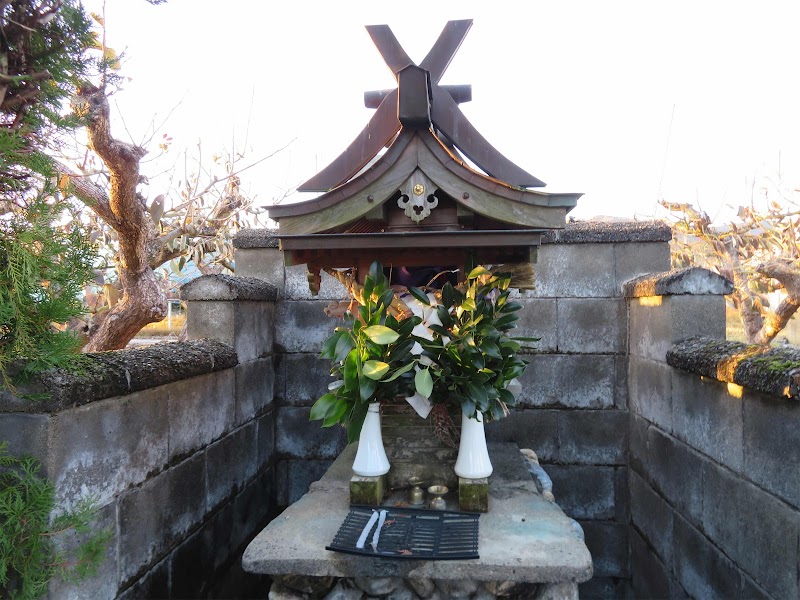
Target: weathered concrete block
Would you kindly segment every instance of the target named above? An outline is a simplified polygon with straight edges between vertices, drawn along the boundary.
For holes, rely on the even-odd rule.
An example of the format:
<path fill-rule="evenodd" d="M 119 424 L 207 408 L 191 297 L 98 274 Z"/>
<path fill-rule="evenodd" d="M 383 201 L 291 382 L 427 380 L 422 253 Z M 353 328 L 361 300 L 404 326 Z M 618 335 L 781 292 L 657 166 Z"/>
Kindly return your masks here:
<path fill-rule="evenodd" d="M 687 295 L 632 299 L 630 303 L 630 354 L 663 362 L 673 344 L 694 336 L 702 335 L 717 339 L 725 339 L 726 329 L 724 296 L 713 296 L 707 295 L 695 296 Z"/>
<path fill-rule="evenodd" d="M 386 491 L 386 477 L 382 475 L 375 477 L 369 477 L 354 475 L 350 480 L 350 504 L 372 505 L 377 506 L 382 504 Z"/>
<path fill-rule="evenodd" d="M 594 577 L 630 577 L 628 549 L 629 545 L 628 536 L 629 525 L 625 523 L 617 523 L 590 521 L 581 521 L 580 524 L 584 532 L 586 544 L 592 556 Z"/>
<path fill-rule="evenodd" d="M 207 475 L 206 484 L 207 506 L 210 511 L 227 499 L 257 472 L 259 466 L 257 452 L 257 427 L 255 421 L 250 423 L 234 431 L 208 447 L 205 452 L 207 463 L 206 467 Z"/>
<path fill-rule="evenodd" d="M 620 243 L 614 244 L 614 256 L 616 289 L 621 290 L 624 283 L 632 279 L 646 274 L 667 271 L 670 267 L 670 251 L 668 242 L 642 242 L 640 243 Z"/>
<path fill-rule="evenodd" d="M 558 348 L 560 352 L 575 353 L 614 353 L 621 354 L 626 352 L 627 332 L 627 309 L 624 299 L 604 298 L 588 298 L 584 299 L 560 298 L 558 302 Z"/>
<path fill-rule="evenodd" d="M 631 414 L 629 421 L 629 452 L 628 463 L 630 468 L 635 470 L 641 475 L 648 474 L 649 470 L 648 459 L 649 461 L 648 432 L 649 422 L 635 414 Z"/>
<path fill-rule="evenodd" d="M 275 302 L 232 300 L 211 301 L 190 301 L 187 311 L 187 336 L 191 339 L 207 338 L 220 341 L 233 347 L 237 354 L 240 362 L 246 362 L 266 355 L 272 352 L 275 324 L 274 325 Z"/>
<path fill-rule="evenodd" d="M 233 428 L 235 406 L 234 395 L 235 384 L 234 371 L 228 370 L 223 372 L 194 378 L 173 384 L 169 388 L 169 447 L 170 459 L 185 455 L 212 442 Z"/>
<path fill-rule="evenodd" d="M 772 600 L 771 596 L 763 589 L 763 587 L 754 582 L 750 577 L 743 573 L 742 576 L 742 587 L 741 598 L 751 600 Z"/>
<path fill-rule="evenodd" d="M 232 506 L 232 525 L 227 534 L 230 539 L 231 548 L 239 552 L 243 546 L 259 533 L 275 510 L 277 495 L 277 480 L 275 467 L 271 467 L 259 473 L 256 479 L 249 483 L 235 499 Z"/>
<path fill-rule="evenodd" d="M 558 411 L 548 410 L 536 410 L 524 409 L 522 410 L 514 410 L 510 416 L 504 419 L 486 424 L 485 429 L 487 441 L 494 442 L 514 442 L 521 448 L 528 448 L 533 449 L 541 461 L 558 461 L 558 430 L 557 419 Z"/>
<path fill-rule="evenodd" d="M 528 298 L 516 300 L 525 306 L 517 312 L 519 319 L 516 323 L 517 327 L 511 331 L 511 335 L 523 337 L 531 337 L 540 338 L 539 342 L 531 342 L 526 345 L 535 347 L 538 352 L 552 352 L 557 350 L 557 331 L 558 324 L 557 319 L 556 300 L 549 298 L 545 299 Z"/>
<path fill-rule="evenodd" d="M 206 496 L 204 487 L 206 462 L 204 454 L 198 454 L 167 470 L 122 496 L 119 502 L 119 531 L 118 546 L 120 554 L 120 581 L 124 583 L 141 574 L 142 569 L 163 556 L 167 550 L 197 524 L 201 522 L 206 510 Z"/>
<path fill-rule="evenodd" d="M 631 548 L 631 565 L 633 594 L 635 598 L 664 598 L 677 599 L 688 598 L 688 595 L 653 551 L 635 529 L 631 528 L 630 532 Z"/>
<path fill-rule="evenodd" d="M 8 442 L 8 453 L 15 456 L 30 455 L 37 459 L 42 465 L 41 475 L 47 476 L 47 458 L 49 429 L 52 418 L 49 414 L 0 413 L 0 442 Z"/>
<path fill-rule="evenodd" d="M 703 480 L 703 470 L 706 459 L 689 447 L 652 425 L 646 432 L 646 480 L 684 516 L 697 525 L 702 524 Z"/>
<path fill-rule="evenodd" d="M 559 461 L 563 463 L 602 465 L 619 465 L 626 464 L 626 452 L 628 445 L 628 413 L 616 410 L 600 411 L 567 410 L 559 412 L 558 428 L 559 432 Z"/>
<path fill-rule="evenodd" d="M 697 335 L 723 340 L 726 336 L 726 319 L 725 298 L 721 295 L 686 295 L 684 296 L 672 296 L 665 299 L 670 306 L 672 323 L 672 341 L 677 342 Z"/>
<path fill-rule="evenodd" d="M 283 297 L 284 283 L 284 261 L 282 252 L 277 248 L 237 248 L 234 251 L 236 274 L 238 276 L 257 278 L 268 282 L 275 286 L 279 297 Z"/>
<path fill-rule="evenodd" d="M 333 460 L 284 460 L 278 463 L 277 473 L 278 491 L 278 506 L 286 506 L 299 500 L 308 490 L 310 485 L 321 478 L 332 464 Z"/>
<path fill-rule="evenodd" d="M 213 578 L 213 563 L 209 546 L 211 542 L 210 523 L 207 523 L 202 529 L 188 538 L 177 548 L 170 555 L 172 577 L 170 584 L 172 597 L 181 598 L 199 598 L 204 597 Z"/>
<path fill-rule="evenodd" d="M 754 393 L 746 393 L 743 397 L 744 473 L 751 480 L 795 506 L 800 505 L 800 457 L 800 402 L 783 399 L 777 399 Z"/>
<path fill-rule="evenodd" d="M 320 287 L 318 295 L 312 296 L 309 288 L 307 276 L 307 265 L 298 265 L 285 268 L 285 298 L 292 300 L 305 300 L 314 298 L 322 300 L 334 300 L 339 301 L 350 297 L 346 287 L 337 280 L 323 271 L 321 275 Z"/>
<path fill-rule="evenodd" d="M 661 362 L 665 361 L 666 354 L 672 345 L 672 332 L 670 311 L 664 304 L 665 299 L 659 297 L 656 301 L 649 298 L 639 299 L 632 299 L 629 303 L 629 344 L 631 356 L 641 357 Z"/>
<path fill-rule="evenodd" d="M 630 505 L 629 482 L 629 468 L 615 468 L 615 514 L 614 518 L 616 522 L 623 523 L 630 523 Z"/>
<path fill-rule="evenodd" d="M 235 313 L 235 342 L 234 347 L 239 358 L 240 363 L 253 360 L 269 354 L 273 352 L 275 329 L 275 304 L 270 302 L 247 302 L 237 301 Z"/>
<path fill-rule="evenodd" d="M 344 428 L 337 426 L 326 428 L 321 427 L 321 421 L 309 421 L 309 415 L 310 409 L 302 407 L 278 407 L 277 411 L 276 432 L 276 450 L 282 458 L 321 459 L 332 459 L 339 455 L 347 444 L 347 434 Z"/>
<path fill-rule="evenodd" d="M 170 590 L 170 575 L 169 570 L 171 558 L 167 557 L 156 565 L 144 575 L 133 585 L 117 598 L 117 600 L 139 600 L 143 598 L 168 598 Z"/>
<path fill-rule="evenodd" d="M 331 362 L 326 359 L 322 359 L 315 353 L 281 354 L 281 381 L 277 398 L 282 404 L 294 406 L 312 406 L 317 399 L 328 392 L 328 384 L 334 380 L 330 375 Z"/>
<path fill-rule="evenodd" d="M 720 467 L 708 462 L 704 471 L 704 486 L 703 523 L 707 535 L 717 545 L 747 573 L 773 596 L 781 598 L 794 598 L 800 595 L 796 570 L 800 560 L 798 549 L 800 542 L 800 514 L 778 499 Z"/>
<path fill-rule="evenodd" d="M 536 354 L 526 358 L 530 361 L 520 381 L 523 389 L 517 399 L 520 406 L 581 408 L 609 408 L 614 405 L 615 395 L 615 357 L 604 355 L 592 355 Z"/>
<path fill-rule="evenodd" d="M 673 570 L 682 587 L 694 598 L 741 598 L 742 575 L 735 565 L 702 534 L 684 519 L 677 515 L 674 518 L 673 541 L 674 545 L 673 556 L 674 561 Z"/>
<path fill-rule="evenodd" d="M 201 339 L 214 339 L 235 348 L 235 307 L 233 302 L 227 301 L 193 301 L 188 304 L 186 326 L 188 339 L 192 340 Z"/>
<path fill-rule="evenodd" d="M 71 583 L 58 576 L 51 580 L 49 586 L 49 598 L 56 600 L 96 600 L 100 598 L 116 598 L 119 586 L 117 567 L 117 550 L 114 536 L 107 545 L 96 575 L 76 583 Z M 117 528 L 117 505 L 115 501 L 100 508 L 96 518 L 89 524 L 90 532 L 94 533 L 108 528 L 115 535 Z M 75 550 L 86 537 L 70 532 L 64 537 L 56 538 L 56 549 L 68 552 L 70 556 L 75 556 Z"/>
<path fill-rule="evenodd" d="M 319 353 L 325 340 L 331 335 L 336 327 L 343 324 L 343 320 L 326 316 L 323 310 L 328 304 L 324 301 L 287 301 L 277 304 L 276 319 L 277 328 L 275 334 L 276 351 L 289 353 L 302 352 Z"/>
<path fill-rule="evenodd" d="M 741 472 L 743 465 L 743 444 L 742 399 L 729 394 L 725 385 L 714 381 L 704 381 L 695 375 L 674 370 L 672 379 L 673 435 L 735 471 Z"/>
<path fill-rule="evenodd" d="M 574 466 L 544 465 L 545 470 L 551 478 L 553 483 L 553 492 L 557 503 L 567 515 L 575 519 L 594 519 L 598 520 L 613 519 L 615 515 L 616 496 L 615 491 L 615 469 L 611 467 L 597 466 Z"/>
<path fill-rule="evenodd" d="M 629 356 L 614 356 L 614 387 L 613 396 L 615 406 L 619 409 L 628 409 L 628 391 Z"/>
<path fill-rule="evenodd" d="M 145 480 L 149 473 L 161 470 L 168 463 L 167 387 L 161 387 L 125 396 L 98 401 L 70 410 L 60 412 L 55 417 L 51 438 L 47 471 L 55 485 L 58 499 L 70 506 L 84 496 L 94 494 L 100 504 L 107 504 L 118 493 Z"/>
<path fill-rule="evenodd" d="M 631 472 L 629 476 L 631 509 L 631 523 L 640 530 L 648 542 L 655 550 L 665 565 L 672 565 L 673 531 L 674 510 L 635 472 Z"/>
<path fill-rule="evenodd" d="M 629 401 L 630 411 L 643 417 L 649 421 L 658 425 L 666 431 L 672 432 L 672 377 L 674 370 L 665 364 L 638 357 L 631 356 L 629 360 Z"/>
<path fill-rule="evenodd" d="M 628 600 L 632 598 L 632 591 L 630 579 L 624 579 L 608 577 L 601 577 L 595 576 L 590 580 L 578 585 L 579 598 L 583 600 Z"/>
<path fill-rule="evenodd" d="M 273 409 L 257 419 L 257 457 L 259 468 L 271 461 L 275 451 L 275 416 Z"/>
<path fill-rule="evenodd" d="M 614 249 L 612 244 L 592 243 L 583 244 L 546 244 L 539 247 L 538 260 L 535 266 L 536 274 L 536 288 L 533 293 L 538 297 L 560 298 L 565 297 L 611 297 L 620 295 L 619 288 L 615 286 L 614 271 Z"/>
<path fill-rule="evenodd" d="M 241 425 L 252 419 L 272 403 L 275 394 L 274 390 L 275 376 L 272 357 L 260 359 L 240 364 L 234 369 L 235 383 L 235 405 L 234 426 Z"/>

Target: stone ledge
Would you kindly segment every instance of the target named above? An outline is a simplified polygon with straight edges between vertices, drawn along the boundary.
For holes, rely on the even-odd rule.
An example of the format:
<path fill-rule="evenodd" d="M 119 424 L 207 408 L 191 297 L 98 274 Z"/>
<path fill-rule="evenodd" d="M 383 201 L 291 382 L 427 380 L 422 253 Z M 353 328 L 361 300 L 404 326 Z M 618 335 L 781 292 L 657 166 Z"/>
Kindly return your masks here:
<path fill-rule="evenodd" d="M 206 275 L 197 278 L 182 286 L 180 293 L 182 300 L 195 301 L 218 301 L 223 300 L 262 301 L 269 301 L 273 302 L 277 300 L 277 287 L 263 280 L 251 277 L 239 277 L 227 275 Z"/>
<path fill-rule="evenodd" d="M 623 286 L 623 295 L 628 298 L 648 297 L 670 295 L 727 295 L 733 293 L 733 284 L 726 278 L 706 269 L 698 267 L 692 267 L 683 269 L 645 275 L 626 282 Z"/>
<path fill-rule="evenodd" d="M 278 229 L 242 229 L 233 237 L 233 247 L 239 249 L 270 248 L 278 248 Z"/>
<path fill-rule="evenodd" d="M 87 354 L 87 360 L 78 372 L 72 373 L 59 369 L 51 370 L 37 376 L 34 381 L 18 390 L 20 395 L 43 394 L 47 398 L 42 400 L 28 400 L 17 397 L 4 390 L 0 390 L 0 412 L 23 412 L 34 413 L 53 412 L 114 396 L 124 395 L 201 375 L 232 368 L 238 364 L 236 352 L 228 345 L 212 340 L 193 340 L 195 341 L 156 344 L 142 348 Z"/>
<path fill-rule="evenodd" d="M 796 400 L 800 399 L 800 348 L 792 348 L 780 349 L 757 345 L 699 337 L 693 337 L 676 344 L 667 352 L 666 359 L 670 366 L 686 371 L 736 385 L 772 396 Z"/>
<path fill-rule="evenodd" d="M 549 231 L 544 233 L 541 240 L 542 244 L 591 243 L 643 242 L 669 242 L 672 238 L 671 227 L 660 221 L 646 221 L 596 222 L 589 221 L 567 223 L 563 229 Z"/>

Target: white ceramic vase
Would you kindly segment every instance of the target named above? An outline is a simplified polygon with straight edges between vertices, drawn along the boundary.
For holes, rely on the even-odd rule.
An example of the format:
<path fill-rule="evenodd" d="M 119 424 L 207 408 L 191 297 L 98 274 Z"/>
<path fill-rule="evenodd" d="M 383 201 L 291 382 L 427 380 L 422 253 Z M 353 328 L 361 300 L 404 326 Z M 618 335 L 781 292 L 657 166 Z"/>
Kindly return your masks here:
<path fill-rule="evenodd" d="M 458 455 L 454 470 L 457 476 L 470 479 L 476 479 L 488 477 L 493 471 L 487 448 L 484 428 L 483 415 L 479 413 L 480 421 L 469 417 L 462 411 L 462 420 L 461 435 Z"/>
<path fill-rule="evenodd" d="M 389 471 L 390 465 L 383 446 L 379 408 L 380 404 L 376 402 L 370 404 L 361 430 L 357 452 L 353 466 L 353 470 L 356 475 L 370 477 L 384 475 Z"/>

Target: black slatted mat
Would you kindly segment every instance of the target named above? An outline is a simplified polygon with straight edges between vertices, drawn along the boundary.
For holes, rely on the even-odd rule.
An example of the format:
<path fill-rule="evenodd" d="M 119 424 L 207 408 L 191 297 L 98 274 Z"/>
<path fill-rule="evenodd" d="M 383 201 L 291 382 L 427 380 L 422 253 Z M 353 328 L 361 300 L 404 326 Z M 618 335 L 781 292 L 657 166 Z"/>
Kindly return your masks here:
<path fill-rule="evenodd" d="M 473 513 L 392 507 L 353 506 L 332 542 L 326 549 L 340 552 L 377 557 L 438 560 L 479 559 L 478 548 L 479 513 Z M 370 544 L 378 523 L 369 531 L 364 549 L 356 549 L 356 543 L 374 512 L 384 509 L 388 511 L 375 551 Z"/>

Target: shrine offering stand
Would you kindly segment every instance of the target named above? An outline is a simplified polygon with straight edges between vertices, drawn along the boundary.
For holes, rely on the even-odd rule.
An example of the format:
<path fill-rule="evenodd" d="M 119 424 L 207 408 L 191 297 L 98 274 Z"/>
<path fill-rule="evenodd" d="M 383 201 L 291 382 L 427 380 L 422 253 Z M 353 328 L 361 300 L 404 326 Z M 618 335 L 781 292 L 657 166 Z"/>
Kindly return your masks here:
<path fill-rule="evenodd" d="M 356 443 L 347 447 L 321 480 L 311 485 L 310 491 L 273 521 L 251 542 L 243 557 L 243 568 L 250 572 L 273 575 L 274 581 L 270 598 L 381 598 L 390 597 L 414 599 L 475 598 L 511 597 L 537 599 L 578 599 L 578 584 L 592 577 L 592 560 L 579 525 L 565 515 L 557 505 L 540 495 L 516 444 L 489 444 L 490 457 L 495 468 L 490 480 L 490 509 L 479 518 L 479 560 L 418 560 L 379 558 L 326 551 L 349 511 L 349 486 Z M 457 510 L 457 500 L 448 500 L 448 509 Z M 386 504 L 396 503 L 402 494 L 387 498 Z"/>

